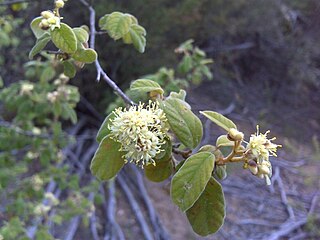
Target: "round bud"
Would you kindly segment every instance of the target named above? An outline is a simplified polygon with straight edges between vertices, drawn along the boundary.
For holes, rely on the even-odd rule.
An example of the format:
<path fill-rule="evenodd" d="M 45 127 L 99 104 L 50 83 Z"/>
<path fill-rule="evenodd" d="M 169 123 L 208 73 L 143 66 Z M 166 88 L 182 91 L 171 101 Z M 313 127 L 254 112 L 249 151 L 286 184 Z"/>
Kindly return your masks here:
<path fill-rule="evenodd" d="M 269 175 L 270 173 L 270 169 L 267 165 L 263 164 L 264 165 L 259 166 L 259 173 Z"/>
<path fill-rule="evenodd" d="M 244 137 L 244 134 L 236 129 L 234 128 L 230 128 L 227 137 L 228 135 L 228 139 L 232 141 L 242 141 Z"/>
<path fill-rule="evenodd" d="M 63 8 L 65 3 L 64 2 L 63 0 L 56 0 L 55 3 L 56 8 Z"/>
<path fill-rule="evenodd" d="M 43 11 L 42 13 L 41 11 L 41 16 L 46 19 L 48 19 L 54 17 L 54 14 L 50 11 Z"/>
<path fill-rule="evenodd" d="M 249 160 L 248 163 L 247 168 L 248 166 L 248 168 L 254 176 L 255 175 L 258 173 L 258 168 L 257 163 L 253 160 Z"/>
<path fill-rule="evenodd" d="M 50 18 L 47 20 L 50 25 L 52 24 L 56 24 L 57 22 L 56 18 L 55 17 L 51 17 L 53 18 Z"/>
<path fill-rule="evenodd" d="M 46 19 L 44 19 L 39 23 L 39 27 L 43 30 L 48 30 L 49 29 L 49 25 L 50 25 Z"/>

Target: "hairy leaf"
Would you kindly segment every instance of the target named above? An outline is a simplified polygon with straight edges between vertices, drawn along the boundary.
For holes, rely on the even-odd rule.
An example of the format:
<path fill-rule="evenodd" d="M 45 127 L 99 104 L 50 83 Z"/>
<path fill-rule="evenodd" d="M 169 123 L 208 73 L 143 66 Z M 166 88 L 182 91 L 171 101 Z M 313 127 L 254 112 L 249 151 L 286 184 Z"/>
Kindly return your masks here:
<path fill-rule="evenodd" d="M 81 27 L 76 27 L 78 28 L 73 28 L 73 32 L 75 33 L 77 39 L 80 43 L 84 43 L 88 42 L 89 38 L 89 35 L 87 31 Z"/>
<path fill-rule="evenodd" d="M 63 61 L 63 63 L 62 63 L 64 67 L 64 73 L 67 77 L 71 78 L 75 77 L 76 72 L 76 68 L 75 68 L 74 64 L 69 61 Z"/>
<path fill-rule="evenodd" d="M 121 38 L 126 34 L 128 33 L 130 29 L 130 25 L 132 24 L 132 19 L 130 14 L 126 14 L 119 12 L 113 12 L 113 13 L 106 15 L 100 19 L 99 24 L 99 25 L 102 30 L 106 30 L 112 39 L 117 40 Z"/>
<path fill-rule="evenodd" d="M 207 152 L 201 152 L 195 154 L 188 158 L 179 170 L 174 176 L 172 180 L 171 189 L 171 196 L 174 203 L 179 206 L 181 211 L 185 211 L 189 209 L 197 200 L 205 188 L 211 176 L 213 169 L 215 160 L 215 156 L 211 153 Z"/>
<path fill-rule="evenodd" d="M 221 135 L 221 137 L 220 135 L 216 141 L 216 145 L 218 148 L 221 147 L 230 146 L 234 146 L 234 142 L 229 140 L 227 136 L 228 135 Z"/>
<path fill-rule="evenodd" d="M 114 141 L 107 135 L 101 142 L 92 160 L 90 168 L 93 175 L 97 177 L 100 181 L 109 180 L 114 177 L 118 173 L 125 163 L 122 157 L 124 154 L 123 152 L 119 151 L 120 147 L 120 143 Z"/>
<path fill-rule="evenodd" d="M 48 32 L 46 31 L 41 29 L 39 26 L 40 23 L 43 18 L 42 17 L 38 17 L 34 19 L 33 19 L 31 23 L 30 24 L 31 29 L 36 38 L 38 39 L 44 34 Z"/>
<path fill-rule="evenodd" d="M 202 123 L 196 115 L 189 109 L 187 103 L 177 98 L 169 97 L 164 101 L 160 105 L 165 113 L 172 131 L 173 131 L 179 140 L 187 147 L 191 148 L 195 148 L 200 142 L 202 137 L 203 131 Z"/>
<path fill-rule="evenodd" d="M 214 233 L 218 231 L 223 224 L 225 216 L 225 203 L 223 191 L 221 186 L 212 176 L 205 189 L 199 198 L 195 203 L 186 213 L 189 221 L 194 231 L 198 234 L 202 236 L 206 236 Z"/>
<path fill-rule="evenodd" d="M 108 125 L 112 124 L 111 123 L 111 121 L 115 116 L 113 112 L 111 112 L 105 119 L 101 126 L 100 127 L 100 128 L 97 134 L 96 139 L 99 143 L 103 140 L 102 139 L 110 133 L 110 129 L 108 128 Z"/>
<path fill-rule="evenodd" d="M 70 54 L 75 52 L 77 49 L 77 41 L 75 33 L 73 31 L 67 24 L 61 23 L 61 24 L 60 28 L 55 28 L 51 33 L 52 40 L 56 47 L 63 51 L 63 52 L 70 53 Z"/>
<path fill-rule="evenodd" d="M 72 58 L 73 58 L 77 61 L 84 63 L 90 63 L 94 62 L 97 58 L 97 54 L 95 50 L 91 49 L 78 48 L 74 54 L 72 54 Z"/>
<path fill-rule="evenodd" d="M 213 111 L 200 111 L 200 113 L 209 119 L 213 122 L 227 131 L 229 131 L 230 128 L 237 128 L 235 124 L 232 121 L 221 114 Z"/>

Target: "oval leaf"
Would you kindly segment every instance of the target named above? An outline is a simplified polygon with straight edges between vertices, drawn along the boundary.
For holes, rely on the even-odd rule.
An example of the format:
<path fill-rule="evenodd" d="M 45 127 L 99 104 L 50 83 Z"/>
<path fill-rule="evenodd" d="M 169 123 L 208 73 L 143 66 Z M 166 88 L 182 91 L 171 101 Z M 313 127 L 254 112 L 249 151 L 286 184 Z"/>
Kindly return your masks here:
<path fill-rule="evenodd" d="M 130 29 L 129 31 L 131 39 L 132 42 L 135 48 L 141 53 L 143 53 L 145 50 L 146 43 L 146 39 L 145 37 L 146 33 L 145 29 L 141 26 L 136 24 L 133 24 Z M 129 41 L 127 40 L 126 40 L 125 43 Z"/>
<path fill-rule="evenodd" d="M 147 178 L 151 181 L 156 182 L 161 182 L 165 180 L 170 177 L 173 171 L 173 168 L 172 163 L 169 159 L 169 161 L 156 161 L 156 165 L 155 166 L 151 164 L 145 167 L 145 174 Z"/>
<path fill-rule="evenodd" d="M 229 140 L 227 136 L 228 135 L 221 135 L 221 137 L 220 135 L 216 141 L 216 145 L 218 148 L 228 146 L 234 146 L 234 142 Z"/>
<path fill-rule="evenodd" d="M 74 65 L 74 64 L 69 61 L 63 61 L 63 63 L 62 63 L 64 67 L 64 73 L 67 77 L 71 78 L 75 77 L 76 73 L 76 69 Z"/>
<path fill-rule="evenodd" d="M 73 55 L 72 53 L 72 58 L 73 58 L 77 61 L 85 63 L 90 63 L 94 62 L 97 58 L 97 54 L 95 50 L 91 49 L 84 49 L 78 48 L 76 52 Z"/>
<path fill-rule="evenodd" d="M 109 180 L 114 177 L 118 173 L 125 163 L 122 157 L 124 154 L 123 152 L 119 151 L 120 147 L 120 143 L 116 142 L 109 137 L 111 136 L 106 136 L 101 142 L 92 160 L 90 168 L 93 175 L 97 177 L 100 181 Z"/>
<path fill-rule="evenodd" d="M 147 92 L 145 93 L 152 92 L 156 92 L 160 94 L 163 94 L 164 92 L 160 85 L 156 82 L 148 79 L 139 79 L 132 82 L 132 84 L 130 86 L 130 90 L 132 91 Z"/>
<path fill-rule="evenodd" d="M 99 22 L 99 25 L 102 30 L 106 30 L 112 39 L 117 40 L 121 38 L 126 34 L 128 33 L 130 29 L 130 25 L 132 24 L 132 19 L 129 14 L 125 14 L 120 12 L 114 12 L 112 13 L 107 15 L 101 18 Z"/>
<path fill-rule="evenodd" d="M 226 165 L 224 165 L 218 166 L 220 165 L 216 166 L 215 173 L 218 179 L 223 180 L 227 177 L 227 174 Z"/>
<path fill-rule="evenodd" d="M 37 54 L 43 50 L 51 39 L 51 37 L 49 33 L 46 33 L 42 35 L 37 41 L 35 45 L 31 50 L 29 54 L 29 59 L 31 59 Z"/>
<path fill-rule="evenodd" d="M 202 124 L 200 120 L 188 107 L 185 102 L 177 98 L 169 97 L 164 101 L 160 105 L 165 113 L 172 131 L 174 132 L 177 137 L 186 147 L 193 148 L 197 147 L 201 140 L 203 132 Z"/>
<path fill-rule="evenodd" d="M 33 33 L 38 40 L 42 35 L 46 33 L 47 31 L 41 29 L 39 26 L 40 23 L 43 18 L 42 17 L 38 17 L 34 19 L 33 19 L 31 23 L 30 22 L 30 27 Z"/>
<path fill-rule="evenodd" d="M 73 31 L 67 24 L 61 23 L 60 28 L 55 28 L 51 33 L 52 40 L 56 47 L 63 51 L 63 52 L 70 53 L 74 53 L 77 49 L 77 41 L 75 33 Z"/>
<path fill-rule="evenodd" d="M 189 221 L 194 231 L 198 234 L 202 236 L 206 236 L 214 233 L 218 231 L 223 224 L 225 216 L 225 203 L 223 191 L 221 186 L 212 176 L 205 189 L 199 198 L 195 203 L 186 213 Z"/>
<path fill-rule="evenodd" d="M 190 208 L 197 200 L 205 188 L 207 184 L 210 179 L 214 165 L 215 159 L 214 155 L 208 152 L 201 152 L 195 154 L 188 158 L 179 170 L 174 176 L 172 180 L 171 189 L 171 196 L 175 204 L 179 206 L 180 210 L 184 212 Z"/>
<path fill-rule="evenodd" d="M 112 111 L 105 119 L 100 127 L 100 128 L 97 134 L 96 138 L 97 142 L 99 142 L 100 143 L 104 137 L 108 135 L 111 132 L 109 128 L 107 127 L 111 124 L 111 120 L 115 117 L 115 115 Z"/>
<path fill-rule="evenodd" d="M 230 128 L 234 128 L 237 129 L 236 125 L 229 119 L 222 115 L 222 114 L 212 111 L 200 111 L 200 113 L 209 119 L 213 122 L 227 131 L 229 131 Z"/>

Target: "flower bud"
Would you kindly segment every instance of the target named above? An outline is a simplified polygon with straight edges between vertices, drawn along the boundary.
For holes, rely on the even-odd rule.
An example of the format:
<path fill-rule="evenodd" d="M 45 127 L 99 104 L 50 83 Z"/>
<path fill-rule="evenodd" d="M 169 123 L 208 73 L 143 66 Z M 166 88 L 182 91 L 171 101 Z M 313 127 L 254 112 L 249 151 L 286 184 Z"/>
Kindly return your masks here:
<path fill-rule="evenodd" d="M 256 175 L 258 173 L 258 169 L 257 164 L 254 160 L 249 160 L 248 164 L 247 166 L 249 170 L 250 170 L 253 175 Z"/>
<path fill-rule="evenodd" d="M 56 8 L 63 8 L 65 3 L 64 2 L 63 0 L 56 0 L 55 3 Z"/>
<path fill-rule="evenodd" d="M 236 129 L 234 128 L 230 128 L 227 137 L 228 135 L 228 139 L 232 141 L 242 141 L 244 137 L 244 134 Z"/>
<path fill-rule="evenodd" d="M 270 173 L 270 169 L 267 165 L 263 164 L 260 166 L 259 167 L 259 173 L 269 175 Z"/>
<path fill-rule="evenodd" d="M 48 30 L 50 25 L 46 19 L 44 19 L 39 23 L 39 27 L 43 30 Z"/>
<path fill-rule="evenodd" d="M 50 11 L 43 11 L 42 13 L 41 11 L 41 16 L 46 19 L 53 18 L 54 16 L 54 14 Z"/>

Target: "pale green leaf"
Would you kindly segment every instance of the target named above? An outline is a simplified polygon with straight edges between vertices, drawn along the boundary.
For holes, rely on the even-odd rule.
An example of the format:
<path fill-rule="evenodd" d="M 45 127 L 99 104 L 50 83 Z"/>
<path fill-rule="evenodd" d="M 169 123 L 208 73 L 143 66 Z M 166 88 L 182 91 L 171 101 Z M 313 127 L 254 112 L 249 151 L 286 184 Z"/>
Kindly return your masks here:
<path fill-rule="evenodd" d="M 119 12 L 114 12 L 112 13 L 107 15 L 101 18 L 99 22 L 99 25 L 102 30 L 106 30 L 112 39 L 117 40 L 121 38 L 126 34 L 128 33 L 130 29 L 130 25 L 132 24 L 132 19 L 130 14 L 126 14 Z"/>
<path fill-rule="evenodd" d="M 36 43 L 29 53 L 29 59 L 31 59 L 37 54 L 43 50 L 51 39 L 51 37 L 49 33 L 44 33 L 41 37 L 37 39 Z"/>
<path fill-rule="evenodd" d="M 99 142 L 100 143 L 104 137 L 108 135 L 111 132 L 108 126 L 111 124 L 111 120 L 115 117 L 115 115 L 112 111 L 105 119 L 101 126 L 100 127 L 100 128 L 97 134 L 96 138 L 97 142 Z"/>
<path fill-rule="evenodd" d="M 100 181 L 108 180 L 112 179 L 118 173 L 125 163 L 123 158 L 124 152 L 119 151 L 121 145 L 110 138 L 110 136 L 106 136 L 101 142 L 92 160 L 90 168 L 93 175 L 97 177 Z"/>
<path fill-rule="evenodd" d="M 146 39 L 145 37 L 146 33 L 145 29 L 141 26 L 139 25 L 133 24 L 130 29 L 129 31 L 131 39 L 132 42 L 135 48 L 141 53 L 143 53 L 145 50 L 146 43 Z"/>
<path fill-rule="evenodd" d="M 201 152 L 195 154 L 188 158 L 179 170 L 172 179 L 171 190 L 171 196 L 174 203 L 179 206 L 180 210 L 184 212 L 190 208 L 197 200 L 205 188 L 212 174 L 213 169 L 215 160 L 215 156 L 211 153 L 207 152 Z"/>
<path fill-rule="evenodd" d="M 218 165 L 217 167 L 216 165 L 215 173 L 218 179 L 223 180 L 227 177 L 227 174 L 226 165 Z"/>
<path fill-rule="evenodd" d="M 88 33 L 85 29 L 81 27 L 76 27 L 78 28 L 73 28 L 73 32 L 75 33 L 77 39 L 80 43 L 84 43 L 88 42 L 89 38 L 89 34 Z"/>
<path fill-rule="evenodd" d="M 235 124 L 232 121 L 221 114 L 213 111 L 200 111 L 200 113 L 209 119 L 213 122 L 227 131 L 229 131 L 230 128 L 237 128 Z"/>
<path fill-rule="evenodd" d="M 40 23 L 43 18 L 42 17 L 38 17 L 34 19 L 33 19 L 31 23 L 30 22 L 30 27 L 33 33 L 38 40 L 43 34 L 47 33 L 47 31 L 41 29 L 39 26 Z"/>
<path fill-rule="evenodd" d="M 228 146 L 234 146 L 234 142 L 229 140 L 227 136 L 228 135 L 222 135 L 218 137 L 216 141 L 216 145 L 218 148 Z"/>
<path fill-rule="evenodd" d="M 165 113 L 172 131 L 174 132 L 177 137 L 186 147 L 193 148 L 197 147 L 200 142 L 202 138 L 203 130 L 202 124 L 200 120 L 188 107 L 185 102 L 177 98 L 169 97 L 166 100 L 160 103 L 161 108 L 163 109 Z"/>
<path fill-rule="evenodd" d="M 171 92 L 169 96 L 170 97 L 178 98 L 179 99 L 183 101 L 185 101 L 186 95 L 186 91 L 184 90 L 180 90 L 179 93 L 175 92 Z"/>
<path fill-rule="evenodd" d="M 154 92 L 161 94 L 160 95 L 164 93 L 163 89 L 161 87 L 157 82 L 147 79 L 139 79 L 134 81 L 133 81 L 130 86 L 130 90 L 132 91 L 145 92 L 145 93 Z"/>
<path fill-rule="evenodd" d="M 186 213 L 189 221 L 194 231 L 198 234 L 202 236 L 206 236 L 214 233 L 218 231 L 224 222 L 225 214 L 225 203 L 223 191 L 221 186 L 212 176 L 205 189 L 199 198 L 195 203 Z"/>
<path fill-rule="evenodd" d="M 61 51 L 72 54 L 73 53 L 77 50 L 77 41 L 75 33 L 73 31 L 67 24 L 61 23 L 60 28 L 56 28 L 53 30 L 51 32 L 52 41 L 56 47 L 60 49 Z"/>
<path fill-rule="evenodd" d="M 84 63 L 90 63 L 94 62 L 97 58 L 97 54 L 95 50 L 91 49 L 78 48 L 75 53 L 71 55 L 74 60 Z"/>

